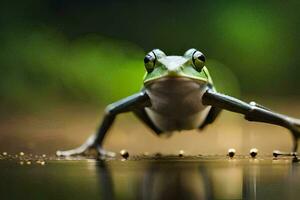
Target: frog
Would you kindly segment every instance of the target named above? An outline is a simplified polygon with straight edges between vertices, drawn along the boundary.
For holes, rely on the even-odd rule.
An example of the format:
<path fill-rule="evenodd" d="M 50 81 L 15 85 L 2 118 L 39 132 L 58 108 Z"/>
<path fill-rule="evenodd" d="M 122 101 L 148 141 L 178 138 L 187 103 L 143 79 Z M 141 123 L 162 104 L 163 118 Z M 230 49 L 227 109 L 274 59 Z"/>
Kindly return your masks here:
<path fill-rule="evenodd" d="M 143 80 L 143 85 L 141 90 L 134 94 L 124 98 L 109 105 L 105 108 L 103 119 L 97 131 L 93 134 L 80 146 L 74 149 L 63 151 L 57 151 L 55 155 L 66 157 L 88 155 L 91 151 L 96 152 L 97 156 L 106 157 L 115 157 L 116 153 L 103 149 L 103 142 L 107 133 L 118 115 L 124 113 L 131 112 L 142 122 L 158 136 L 170 135 L 176 132 L 195 129 L 202 131 L 209 125 L 213 124 L 222 111 L 225 110 L 243 115 L 245 119 L 251 122 L 255 122 L 271 124 L 287 128 L 290 132 L 293 140 L 291 152 L 274 151 L 273 156 L 292 156 L 297 160 L 298 141 L 300 134 L 300 120 L 274 111 L 253 101 L 248 103 L 237 98 L 218 92 L 213 82 L 213 80 L 206 65 L 206 58 L 202 52 L 194 48 L 190 48 L 182 56 L 174 55 L 166 55 L 161 49 L 155 49 L 146 54 L 144 61 L 145 74 Z"/>

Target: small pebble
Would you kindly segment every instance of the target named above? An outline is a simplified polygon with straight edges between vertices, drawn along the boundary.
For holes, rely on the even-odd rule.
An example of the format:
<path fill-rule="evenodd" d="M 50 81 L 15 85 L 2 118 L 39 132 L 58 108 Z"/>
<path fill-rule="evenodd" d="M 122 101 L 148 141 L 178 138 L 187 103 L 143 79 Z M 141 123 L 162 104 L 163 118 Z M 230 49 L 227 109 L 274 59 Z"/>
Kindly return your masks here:
<path fill-rule="evenodd" d="M 129 154 L 127 150 L 121 150 L 120 153 L 123 158 L 127 159 L 129 156 Z"/>
<path fill-rule="evenodd" d="M 45 158 L 46 156 L 46 154 L 43 154 L 42 157 Z"/>
<path fill-rule="evenodd" d="M 228 156 L 231 158 L 233 158 L 236 152 L 236 150 L 232 148 L 231 147 L 228 151 Z"/>
<path fill-rule="evenodd" d="M 24 165 L 24 162 L 22 161 L 19 162 L 20 165 Z"/>
<path fill-rule="evenodd" d="M 256 157 L 258 153 L 258 149 L 254 148 L 253 147 L 250 151 L 250 155 L 253 159 L 254 158 Z"/>
<path fill-rule="evenodd" d="M 31 161 L 27 161 L 26 163 L 27 165 L 31 165 Z"/>
<path fill-rule="evenodd" d="M 7 152 L 5 152 L 1 153 L 5 156 L 8 155 Z"/>
<path fill-rule="evenodd" d="M 180 150 L 178 155 L 180 156 L 178 157 L 183 157 L 183 156 L 185 152 L 182 150 Z"/>
<path fill-rule="evenodd" d="M 273 151 L 273 156 L 276 158 L 281 154 L 280 151 L 276 150 Z"/>
<path fill-rule="evenodd" d="M 19 154 L 20 156 L 24 156 L 25 155 L 24 152 L 20 152 Z"/>
<path fill-rule="evenodd" d="M 40 163 L 41 165 L 45 165 L 45 161 L 41 161 Z"/>

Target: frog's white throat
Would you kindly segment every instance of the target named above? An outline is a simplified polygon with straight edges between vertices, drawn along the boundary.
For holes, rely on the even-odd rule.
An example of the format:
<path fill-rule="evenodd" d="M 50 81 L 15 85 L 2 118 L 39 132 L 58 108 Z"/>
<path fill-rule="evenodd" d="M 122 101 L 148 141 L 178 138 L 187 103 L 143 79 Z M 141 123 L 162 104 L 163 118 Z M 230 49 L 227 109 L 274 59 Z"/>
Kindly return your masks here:
<path fill-rule="evenodd" d="M 168 131 L 185 130 L 194 129 L 200 126 L 204 121 L 210 109 L 210 106 L 204 106 L 202 103 L 202 97 L 204 93 L 208 88 L 208 84 L 204 82 L 197 82 L 187 78 L 172 78 L 167 77 L 159 80 L 153 81 L 152 83 L 145 86 L 146 92 L 149 96 L 151 101 L 151 107 L 145 109 L 150 118 L 153 122 L 160 130 L 164 131 Z"/>

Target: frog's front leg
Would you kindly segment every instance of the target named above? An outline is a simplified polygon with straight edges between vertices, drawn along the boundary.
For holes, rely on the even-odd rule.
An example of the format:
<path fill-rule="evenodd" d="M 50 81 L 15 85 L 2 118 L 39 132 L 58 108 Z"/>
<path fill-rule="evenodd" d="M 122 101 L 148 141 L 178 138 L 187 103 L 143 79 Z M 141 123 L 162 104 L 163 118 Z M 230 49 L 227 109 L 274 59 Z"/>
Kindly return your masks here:
<path fill-rule="evenodd" d="M 244 114 L 245 118 L 250 121 L 261 122 L 272 124 L 284 127 L 290 130 L 293 137 L 293 141 L 292 152 L 284 155 L 291 155 L 296 157 L 296 153 L 298 148 L 298 139 L 300 136 L 300 120 L 292 118 L 282 114 L 276 113 L 264 107 L 253 102 L 249 104 L 232 97 L 222 94 L 216 92 L 210 89 L 203 95 L 202 103 L 206 105 L 210 105 L 218 108 L 227 110 L 238 113 Z M 282 153 L 278 153 L 279 155 Z"/>
<path fill-rule="evenodd" d="M 106 151 L 102 148 L 102 144 L 106 134 L 109 129 L 112 125 L 117 115 L 121 113 L 132 111 L 143 108 L 150 105 L 150 101 L 148 96 L 144 91 L 135 94 L 107 106 L 105 110 L 105 115 L 101 124 L 96 134 L 91 135 L 86 142 L 79 147 L 71 150 L 63 151 L 56 151 L 57 156 L 67 156 L 84 155 L 88 155 L 92 152 L 96 152 L 98 155 L 105 156 L 114 156 L 116 153 Z"/>

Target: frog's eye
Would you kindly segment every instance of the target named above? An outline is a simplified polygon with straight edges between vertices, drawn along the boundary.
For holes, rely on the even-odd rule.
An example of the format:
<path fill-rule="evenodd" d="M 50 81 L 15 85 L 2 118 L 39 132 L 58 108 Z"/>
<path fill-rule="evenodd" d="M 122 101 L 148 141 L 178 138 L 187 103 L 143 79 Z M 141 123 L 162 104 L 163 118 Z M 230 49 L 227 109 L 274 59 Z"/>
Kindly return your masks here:
<path fill-rule="evenodd" d="M 144 60 L 144 64 L 146 69 L 148 73 L 152 72 L 154 69 L 155 64 L 156 60 L 156 55 L 152 52 L 151 52 L 145 56 Z"/>
<path fill-rule="evenodd" d="M 199 51 L 195 51 L 192 56 L 192 60 L 194 65 L 194 68 L 199 72 L 201 71 L 204 66 L 205 60 L 205 56 Z"/>

